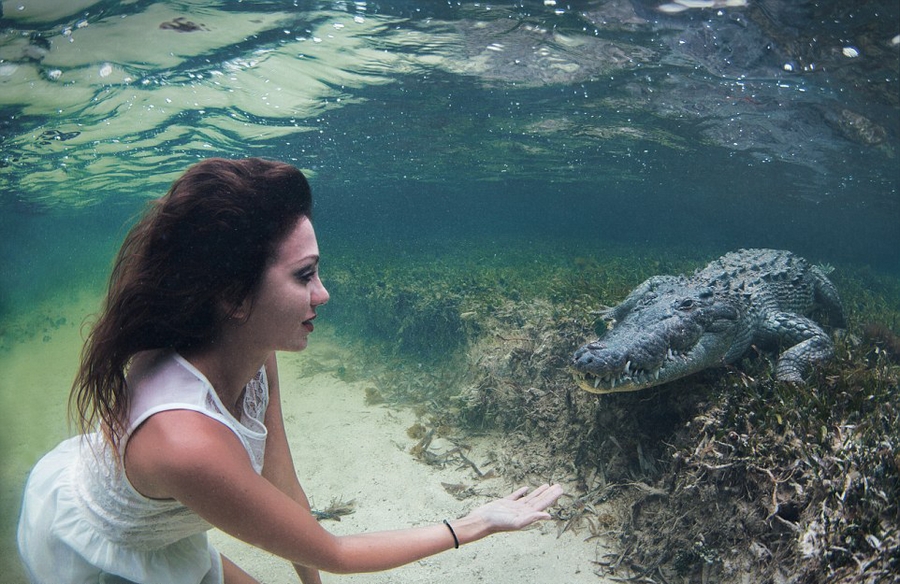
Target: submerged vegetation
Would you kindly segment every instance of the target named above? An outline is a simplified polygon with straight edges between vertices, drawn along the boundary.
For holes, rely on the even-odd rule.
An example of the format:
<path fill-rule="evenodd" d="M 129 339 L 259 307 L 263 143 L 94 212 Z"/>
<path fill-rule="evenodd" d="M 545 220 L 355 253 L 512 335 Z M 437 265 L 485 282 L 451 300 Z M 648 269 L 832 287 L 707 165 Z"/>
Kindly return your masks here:
<path fill-rule="evenodd" d="M 405 404 L 416 409 L 424 423 L 412 430 L 419 441 L 411 453 L 429 464 L 466 463 L 481 475 L 480 461 L 470 461 L 462 444 L 436 458 L 428 448 L 436 436 L 489 433 L 501 436 L 502 448 L 490 462 L 491 470 L 512 480 L 565 481 L 571 486 L 557 512 L 559 529 L 619 543 L 617 553 L 598 562 L 597 572 L 636 582 L 833 582 L 852 583 L 888 581 L 900 568 L 900 281 L 863 268 L 839 267 L 831 277 L 841 293 L 850 320 L 848 330 L 837 332 L 837 356 L 801 387 L 773 380 L 771 354 L 759 352 L 733 367 L 706 371 L 666 385 L 628 394 L 593 395 L 576 388 L 566 366 L 575 347 L 603 332 L 599 310 L 622 299 L 638 282 L 653 274 L 687 272 L 708 260 L 694 252 L 642 257 L 623 249 L 575 259 L 567 250 L 550 250 L 541 255 L 481 258 L 475 253 L 457 253 L 450 257 L 385 259 L 377 264 L 340 258 L 327 280 L 334 299 L 327 315 L 362 357 L 351 368 L 368 376 L 367 403 Z"/>

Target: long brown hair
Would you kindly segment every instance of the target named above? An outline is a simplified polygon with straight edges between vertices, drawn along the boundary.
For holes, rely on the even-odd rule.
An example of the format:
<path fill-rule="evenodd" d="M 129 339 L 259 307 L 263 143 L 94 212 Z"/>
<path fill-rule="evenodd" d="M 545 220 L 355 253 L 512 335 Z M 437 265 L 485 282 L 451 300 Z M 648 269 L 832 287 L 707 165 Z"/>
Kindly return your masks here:
<path fill-rule="evenodd" d="M 221 322 L 229 316 L 222 306 L 238 306 L 251 295 L 277 245 L 302 216 L 311 217 L 311 191 L 303 174 L 292 165 L 258 159 L 230 160 L 215 158 L 196 163 L 175 181 L 167 194 L 154 202 L 128 233 L 118 254 L 109 281 L 107 296 L 102 310 L 85 343 L 80 365 L 69 399 L 70 414 L 83 434 L 91 431 L 99 424 L 109 443 L 117 447 L 127 428 L 128 396 L 125 377 L 132 358 L 140 351 L 159 348 L 186 349 L 210 341 L 218 332 Z"/>

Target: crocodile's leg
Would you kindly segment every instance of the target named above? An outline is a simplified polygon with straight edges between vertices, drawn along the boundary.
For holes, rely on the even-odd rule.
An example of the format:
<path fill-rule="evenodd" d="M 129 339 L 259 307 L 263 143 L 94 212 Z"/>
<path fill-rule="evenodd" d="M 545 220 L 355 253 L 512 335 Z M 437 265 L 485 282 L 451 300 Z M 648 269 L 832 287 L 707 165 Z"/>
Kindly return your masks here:
<path fill-rule="evenodd" d="M 820 269 L 812 265 L 810 272 L 814 282 L 814 289 L 817 304 L 823 308 L 827 316 L 830 325 L 839 328 L 846 328 L 846 323 L 843 308 L 837 290 L 833 284 Z"/>
<path fill-rule="evenodd" d="M 802 383 L 806 374 L 814 364 L 830 359 L 834 353 L 834 345 L 827 333 L 813 320 L 793 313 L 785 312 L 775 312 L 763 324 L 763 337 L 774 340 L 787 348 L 780 354 L 774 371 L 778 380 Z"/>

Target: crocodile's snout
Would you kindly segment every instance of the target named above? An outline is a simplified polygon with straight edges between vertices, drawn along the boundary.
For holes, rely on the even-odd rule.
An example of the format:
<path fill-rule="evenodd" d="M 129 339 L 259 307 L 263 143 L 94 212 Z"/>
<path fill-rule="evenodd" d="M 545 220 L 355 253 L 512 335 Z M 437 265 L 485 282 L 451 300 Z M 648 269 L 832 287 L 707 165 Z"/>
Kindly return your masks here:
<path fill-rule="evenodd" d="M 588 344 L 577 350 L 573 358 L 572 365 L 576 370 L 591 374 L 598 377 L 602 376 L 611 371 L 624 370 L 627 361 L 626 356 L 623 352 L 610 350 L 606 344 L 597 341 Z"/>

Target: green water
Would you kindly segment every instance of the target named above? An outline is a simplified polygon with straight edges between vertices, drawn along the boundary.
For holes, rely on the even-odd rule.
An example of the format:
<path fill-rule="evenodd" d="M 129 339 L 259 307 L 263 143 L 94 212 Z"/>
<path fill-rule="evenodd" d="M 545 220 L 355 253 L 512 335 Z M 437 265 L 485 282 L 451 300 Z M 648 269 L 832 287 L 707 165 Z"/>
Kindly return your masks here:
<path fill-rule="evenodd" d="M 576 281 L 585 262 L 628 256 L 646 273 L 664 253 L 693 266 L 740 247 L 783 247 L 816 261 L 900 279 L 900 178 L 896 169 L 900 130 L 900 74 L 896 1 L 847 7 L 841 2 L 785 3 L 667 13 L 652 1 L 568 2 L 152 2 L 3 1 L 0 25 L 0 286 L 0 449 L 3 453 L 0 563 L 20 582 L 12 536 L 21 483 L 37 457 L 66 435 L 65 400 L 80 348 L 82 322 L 98 305 L 110 259 L 131 219 L 188 165 L 207 156 L 264 156 L 292 162 L 309 174 L 314 193 L 325 284 L 342 259 L 365 262 L 369 279 L 391 278 L 378 266 L 405 262 L 429 265 L 440 283 L 443 266 L 484 275 L 486 269 L 531 275 L 530 295 L 542 296 L 542 272 Z"/>

